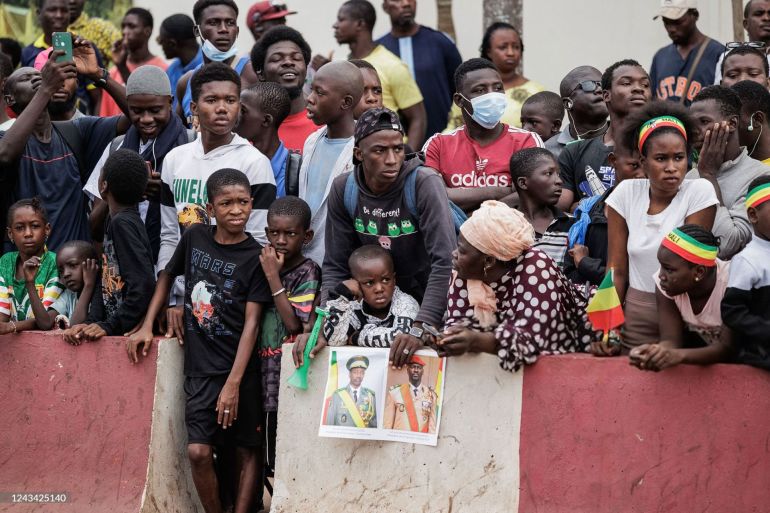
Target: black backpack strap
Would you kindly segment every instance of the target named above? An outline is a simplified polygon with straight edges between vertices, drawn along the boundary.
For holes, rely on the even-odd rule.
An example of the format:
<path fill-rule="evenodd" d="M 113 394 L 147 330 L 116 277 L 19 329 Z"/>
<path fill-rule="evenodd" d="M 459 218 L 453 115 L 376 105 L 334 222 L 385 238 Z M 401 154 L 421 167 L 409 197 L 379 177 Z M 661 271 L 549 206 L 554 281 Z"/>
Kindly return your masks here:
<path fill-rule="evenodd" d="M 302 154 L 292 150 L 290 150 L 286 160 L 285 173 L 285 194 L 288 196 L 299 196 L 299 177 L 302 160 Z"/>
<path fill-rule="evenodd" d="M 86 185 L 90 172 L 86 167 L 84 152 L 84 142 L 81 134 L 79 130 L 71 120 L 67 121 L 52 121 L 53 126 L 72 151 L 77 161 L 79 169 L 82 184 Z"/>
<path fill-rule="evenodd" d="M 120 135 L 113 139 L 113 140 L 110 144 L 108 154 L 108 156 L 113 154 L 121 145 L 125 137 L 125 135 Z"/>

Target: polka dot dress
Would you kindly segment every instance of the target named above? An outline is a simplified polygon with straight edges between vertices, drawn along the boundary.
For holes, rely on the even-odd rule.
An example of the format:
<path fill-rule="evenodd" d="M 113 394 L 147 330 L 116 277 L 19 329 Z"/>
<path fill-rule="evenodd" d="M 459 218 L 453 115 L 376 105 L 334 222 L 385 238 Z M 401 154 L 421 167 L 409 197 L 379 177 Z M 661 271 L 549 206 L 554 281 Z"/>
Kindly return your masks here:
<path fill-rule="evenodd" d="M 597 338 L 586 315 L 587 299 L 582 291 L 567 279 L 552 259 L 537 249 L 531 249 L 518 258 L 508 263 L 510 270 L 497 281 L 489 284 L 496 296 L 498 310 L 496 314 L 497 325 L 493 328 L 499 345 L 498 354 L 503 368 L 515 372 L 524 364 L 534 363 L 539 355 L 586 351 L 591 341 Z M 474 308 L 469 304 L 465 280 L 456 277 L 449 289 L 446 327 L 458 325 L 484 332 L 474 315 Z"/>

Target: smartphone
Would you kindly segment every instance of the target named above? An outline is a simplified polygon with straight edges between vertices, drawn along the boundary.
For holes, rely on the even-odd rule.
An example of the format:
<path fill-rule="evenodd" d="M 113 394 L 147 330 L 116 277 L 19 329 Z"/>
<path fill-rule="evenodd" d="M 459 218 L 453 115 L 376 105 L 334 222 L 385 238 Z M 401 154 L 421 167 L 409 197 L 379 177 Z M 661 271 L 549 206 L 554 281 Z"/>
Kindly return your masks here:
<path fill-rule="evenodd" d="M 65 54 L 57 58 L 57 62 L 73 61 L 73 46 L 71 33 L 67 32 L 53 32 L 52 37 L 53 50 L 61 50 L 65 52 Z"/>

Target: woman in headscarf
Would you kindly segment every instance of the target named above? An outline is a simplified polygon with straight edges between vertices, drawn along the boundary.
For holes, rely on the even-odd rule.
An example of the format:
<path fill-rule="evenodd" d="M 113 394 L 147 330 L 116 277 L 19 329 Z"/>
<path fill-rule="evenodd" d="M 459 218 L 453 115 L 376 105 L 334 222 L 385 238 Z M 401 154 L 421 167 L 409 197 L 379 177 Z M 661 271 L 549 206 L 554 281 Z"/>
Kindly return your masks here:
<path fill-rule="evenodd" d="M 533 363 L 539 355 L 586 351 L 597 337 L 586 316 L 587 296 L 567 279 L 551 258 L 533 247 L 534 229 L 521 213 L 498 201 L 486 201 L 461 227 L 457 248 L 453 255 L 455 274 L 448 295 L 448 311 L 443 336 L 438 343 L 440 353 L 453 356 L 467 352 L 486 352 L 499 355 L 503 369 L 515 371 L 523 365 Z"/>

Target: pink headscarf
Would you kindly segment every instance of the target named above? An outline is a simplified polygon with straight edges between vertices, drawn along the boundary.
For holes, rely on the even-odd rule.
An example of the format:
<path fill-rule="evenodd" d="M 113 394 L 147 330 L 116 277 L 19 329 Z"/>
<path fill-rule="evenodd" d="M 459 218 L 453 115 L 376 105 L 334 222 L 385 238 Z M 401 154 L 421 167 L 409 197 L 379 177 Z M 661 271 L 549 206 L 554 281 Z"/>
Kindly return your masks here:
<path fill-rule="evenodd" d="M 518 257 L 533 245 L 535 238 L 534 228 L 520 212 L 498 201 L 488 200 L 483 203 L 460 228 L 460 233 L 471 245 L 484 254 L 491 256 L 501 261 L 509 261 Z M 468 300 L 474 308 L 474 314 L 483 328 L 489 328 L 495 324 L 497 308 L 496 298 L 493 290 L 481 280 L 467 280 Z"/>

